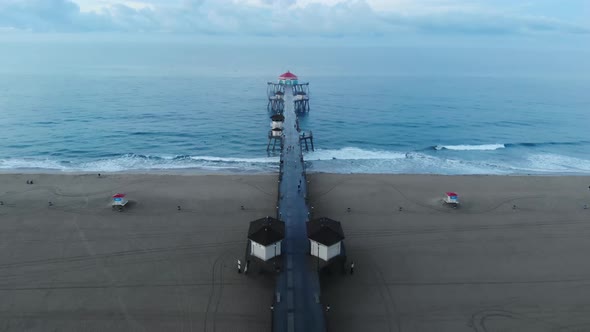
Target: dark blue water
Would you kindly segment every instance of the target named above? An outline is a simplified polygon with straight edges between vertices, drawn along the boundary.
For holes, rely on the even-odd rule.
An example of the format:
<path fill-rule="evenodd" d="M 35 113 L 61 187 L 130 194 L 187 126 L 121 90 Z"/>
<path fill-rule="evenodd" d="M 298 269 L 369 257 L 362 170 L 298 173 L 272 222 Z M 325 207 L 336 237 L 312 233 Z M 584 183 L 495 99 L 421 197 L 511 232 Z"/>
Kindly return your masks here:
<path fill-rule="evenodd" d="M 276 170 L 278 157 L 266 154 L 267 133 L 270 128 L 266 104 L 266 83 L 288 68 L 311 83 L 311 113 L 300 120 L 302 129 L 314 131 L 316 152 L 307 153 L 309 170 L 322 172 L 383 173 L 491 174 L 590 174 L 590 79 L 582 73 L 558 75 L 554 72 L 510 74 L 506 65 L 459 72 L 448 69 L 430 72 L 421 64 L 415 74 L 381 54 L 375 60 L 368 51 L 356 50 L 357 55 L 336 59 L 334 51 L 317 51 L 315 56 L 278 59 L 259 50 L 245 49 L 242 57 L 223 48 L 206 49 L 178 47 L 167 52 L 153 45 L 136 51 L 117 47 L 104 59 L 96 54 L 97 46 L 77 46 L 70 52 L 54 45 L 18 45 L 0 57 L 5 66 L 0 69 L 0 170 L 113 171 L 188 170 L 215 172 L 267 172 Z M 404 66 L 412 62 L 403 57 Z"/>

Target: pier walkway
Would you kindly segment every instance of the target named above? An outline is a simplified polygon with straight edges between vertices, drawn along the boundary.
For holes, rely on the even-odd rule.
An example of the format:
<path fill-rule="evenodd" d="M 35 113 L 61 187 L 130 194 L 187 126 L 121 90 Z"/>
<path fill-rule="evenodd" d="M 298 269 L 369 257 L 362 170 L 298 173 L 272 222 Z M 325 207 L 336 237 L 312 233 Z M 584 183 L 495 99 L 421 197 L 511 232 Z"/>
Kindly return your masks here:
<path fill-rule="evenodd" d="M 301 331 L 312 332 L 325 332 L 324 312 L 320 299 L 320 288 L 318 272 L 308 255 L 310 245 L 307 236 L 306 225 L 309 215 L 308 207 L 306 203 L 307 187 L 304 164 L 297 125 L 297 116 L 294 109 L 293 88 L 287 85 L 285 89 L 284 129 L 283 148 L 281 154 L 281 169 L 279 189 L 278 215 L 285 223 L 285 235 L 283 252 L 283 268 L 277 280 L 277 285 L 273 310 L 273 332 L 297 332 Z"/>

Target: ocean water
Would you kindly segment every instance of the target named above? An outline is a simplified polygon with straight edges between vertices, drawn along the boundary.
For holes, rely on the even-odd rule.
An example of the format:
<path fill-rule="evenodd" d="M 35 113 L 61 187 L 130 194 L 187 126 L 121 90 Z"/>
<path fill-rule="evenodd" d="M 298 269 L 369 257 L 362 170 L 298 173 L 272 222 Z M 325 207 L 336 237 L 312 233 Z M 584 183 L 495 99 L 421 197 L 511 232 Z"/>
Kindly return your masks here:
<path fill-rule="evenodd" d="M 523 57 L 485 52 L 467 55 L 443 49 L 434 59 L 428 49 L 316 48 L 309 50 L 286 47 L 278 57 L 274 48 L 259 46 L 235 48 L 219 45 L 139 43 L 71 43 L 54 41 L 43 43 L 12 42 L 0 44 L 0 171 L 114 172 L 125 171 L 237 172 L 242 173 L 273 172 L 278 170 L 278 157 L 266 152 L 269 115 L 266 109 L 266 83 L 288 69 L 310 82 L 311 112 L 300 120 L 302 129 L 314 131 L 316 151 L 305 154 L 308 170 L 315 172 L 360 173 L 503 174 L 590 174 L 590 75 L 589 66 L 573 67 L 569 62 L 586 58 L 557 60 L 550 54 L 532 64 Z"/>

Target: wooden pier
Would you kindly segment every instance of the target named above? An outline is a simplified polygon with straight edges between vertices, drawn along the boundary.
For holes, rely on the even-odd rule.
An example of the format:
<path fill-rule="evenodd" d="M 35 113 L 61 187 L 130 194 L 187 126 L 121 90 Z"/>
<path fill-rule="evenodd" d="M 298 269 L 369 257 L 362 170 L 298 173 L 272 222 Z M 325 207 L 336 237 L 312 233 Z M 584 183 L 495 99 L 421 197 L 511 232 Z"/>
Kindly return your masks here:
<path fill-rule="evenodd" d="M 311 146 L 311 150 L 314 151 L 313 134 L 312 130 L 307 133 L 303 132 L 299 135 L 300 144 L 301 146 L 305 145 L 306 152 L 307 151 L 309 151 L 309 147 Z"/>
<path fill-rule="evenodd" d="M 269 82 L 267 89 L 268 103 L 267 107 L 268 111 L 274 114 L 282 114 L 284 110 L 284 98 L 285 90 L 284 85 Z"/>
<path fill-rule="evenodd" d="M 297 84 L 292 86 L 294 94 L 294 106 L 295 112 L 300 114 L 310 112 L 309 97 L 309 83 L 303 83 L 301 84 Z"/>
<path fill-rule="evenodd" d="M 273 327 L 273 332 L 325 332 L 325 306 L 321 303 L 320 285 L 317 265 L 309 254 L 309 242 L 307 234 L 306 222 L 311 218 L 307 201 L 307 183 L 301 142 L 311 142 L 313 136 L 310 132 L 304 136 L 300 134 L 294 100 L 295 92 L 292 86 L 285 85 L 285 104 L 282 149 L 280 160 L 281 166 L 280 175 L 278 209 L 277 218 L 285 222 L 285 236 L 282 254 L 282 270 L 278 277 L 274 302 L 272 307 Z"/>
<path fill-rule="evenodd" d="M 344 236 L 339 222 L 326 218 L 311 220 L 312 216 L 308 205 L 307 184 L 303 151 L 314 150 L 313 132 L 303 132 L 300 127 L 298 116 L 309 112 L 309 83 L 299 83 L 297 76 L 288 72 L 279 77 L 279 83 L 268 83 L 267 93 L 269 100 L 268 108 L 271 115 L 271 129 L 268 135 L 267 151 L 280 150 L 279 184 L 276 221 L 269 217 L 252 222 L 246 252 L 246 267 L 251 262 L 257 263 L 259 271 L 274 271 L 278 274 L 275 294 L 271 308 L 272 318 L 272 331 L 277 332 L 326 332 L 325 315 L 328 307 L 321 301 L 319 275 L 322 269 L 338 264 L 343 271 L 346 260 L 346 252 L 343 241 Z M 259 234 L 262 225 L 266 233 L 272 227 L 277 228 L 275 237 L 269 239 Z M 278 240 L 277 234 L 283 235 L 284 223 L 284 238 Z M 324 229 L 324 225 L 331 226 Z"/>

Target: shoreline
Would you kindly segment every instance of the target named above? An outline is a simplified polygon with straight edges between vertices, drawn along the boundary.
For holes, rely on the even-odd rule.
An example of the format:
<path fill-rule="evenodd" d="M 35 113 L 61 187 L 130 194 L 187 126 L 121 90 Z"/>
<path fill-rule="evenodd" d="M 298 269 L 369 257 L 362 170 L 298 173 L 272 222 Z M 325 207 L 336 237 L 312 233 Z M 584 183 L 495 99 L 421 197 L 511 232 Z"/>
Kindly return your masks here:
<path fill-rule="evenodd" d="M 0 169 L 0 175 L 16 175 L 20 174 L 41 175 L 95 175 L 100 174 L 109 175 L 176 175 L 189 176 L 212 175 L 246 175 L 279 175 L 278 165 L 277 172 L 247 170 L 249 171 L 215 171 L 192 168 L 180 169 L 161 169 L 139 170 L 111 171 L 80 171 L 74 170 L 70 171 L 46 169 Z M 511 173 L 505 174 L 479 173 L 455 174 L 433 173 L 375 173 L 361 172 L 355 173 L 349 172 L 345 173 L 318 171 L 308 171 L 305 172 L 308 174 L 349 175 L 400 176 L 447 176 L 452 177 L 473 176 L 522 177 L 590 177 L 590 173 L 565 172 L 563 173 L 554 172 L 548 173 Z"/>

